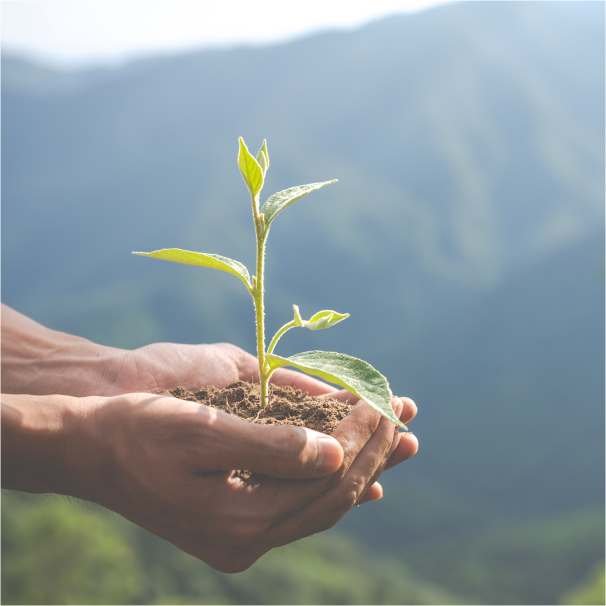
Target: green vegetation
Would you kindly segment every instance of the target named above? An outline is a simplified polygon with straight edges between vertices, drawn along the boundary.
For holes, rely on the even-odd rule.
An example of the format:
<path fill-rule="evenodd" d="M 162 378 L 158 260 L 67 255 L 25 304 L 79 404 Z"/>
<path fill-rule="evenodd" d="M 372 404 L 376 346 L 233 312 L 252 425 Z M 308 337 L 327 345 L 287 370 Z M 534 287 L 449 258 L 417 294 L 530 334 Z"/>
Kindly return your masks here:
<path fill-rule="evenodd" d="M 396 553 L 391 552 L 423 577 L 431 579 L 456 593 L 473 596 L 478 601 L 489 604 L 558 604 L 565 593 L 583 579 L 604 551 L 604 518 L 603 509 L 556 516 L 551 516 L 520 522 L 501 521 L 465 532 L 454 532 L 426 541 L 412 541 Z M 441 571 L 435 577 L 430 572 L 436 570 Z"/>
<path fill-rule="evenodd" d="M 385 417 L 404 429 L 406 428 L 395 415 L 391 406 L 392 393 L 385 377 L 364 361 L 347 355 L 334 352 L 310 351 L 284 358 L 273 353 L 276 344 L 287 331 L 295 327 L 305 327 L 311 330 L 318 330 L 330 327 L 349 316 L 329 310 L 323 310 L 313 315 L 309 321 L 303 321 L 297 305 L 293 305 L 295 319 L 280 328 L 271 341 L 269 347 L 265 350 L 265 310 L 264 303 L 265 247 L 271 224 L 280 212 L 299 199 L 336 180 L 293 187 L 272 195 L 260 209 L 260 194 L 270 162 L 265 140 L 255 159 L 250 153 L 244 141 L 240 136 L 239 143 L 238 165 L 251 197 L 256 239 L 256 274 L 251 279 L 247 268 L 240 262 L 215 254 L 208 254 L 177 249 L 164 249 L 148 253 L 137 252 L 133 254 L 193 265 L 218 269 L 236 276 L 244 283 L 253 299 L 256 313 L 257 343 L 261 406 L 267 406 L 268 381 L 275 370 L 283 366 L 292 366 L 306 373 L 314 375 L 343 387 L 363 400 Z"/>
<path fill-rule="evenodd" d="M 595 565 L 589 574 L 581 583 L 565 595 L 562 604 L 569 605 L 604 605 L 606 600 L 605 595 L 606 591 L 605 580 L 605 563 L 602 561 Z"/>
<path fill-rule="evenodd" d="M 125 529 L 120 527 L 114 515 L 85 509 L 77 502 L 58 497 L 32 498 L 15 496 L 2 497 L 2 604 L 98 604 L 131 603 L 139 593 L 144 577 Z"/>
<path fill-rule="evenodd" d="M 303 550 L 310 554 L 333 537 L 349 537 L 367 557 L 347 579 L 354 588 L 380 555 L 399 568 L 473 602 L 498 603 L 503 593 L 519 604 L 558 604 L 604 556 L 603 512 L 604 498 L 604 3 L 485 3 L 462 3 L 382 21 L 351 32 L 331 32 L 276 47 L 234 49 L 147 60 L 113 70 L 58 72 L 2 55 L 2 300 L 49 326 L 119 347 L 135 348 L 154 341 L 199 342 L 228 341 L 254 353 L 253 310 L 245 288 L 222 272 L 208 272 L 202 281 L 193 266 L 146 263 L 126 254 L 133 249 L 150 250 L 160 241 L 195 250 L 201 241 L 206 248 L 254 267 L 253 232 L 239 202 L 241 186 L 225 161 L 238 134 L 272 142 L 272 165 L 265 188 L 276 191 L 332 168 L 340 186 L 324 189 L 280 216 L 266 263 L 268 333 L 290 320 L 293 300 L 304 309 L 347 309 L 352 317 L 327 331 L 289 331 L 278 344 L 282 353 L 331 348 L 364 358 L 389 378 L 393 391 L 416 399 L 423 409 L 412 426 L 421 444 L 418 456 L 381 477 L 387 498 L 353 510 L 326 536 L 263 557 L 283 570 Z M 147 603 L 195 595 L 219 602 L 248 603 L 238 577 L 215 576 L 170 546 L 121 522 L 115 525 L 135 552 L 147 583 L 163 588 L 138 600 Z M 242 89 L 264 91 L 241 103 Z M 39 562 L 31 561 L 28 578 L 37 578 Z M 260 576 L 254 595 L 268 597 Z"/>
<path fill-rule="evenodd" d="M 324 537 L 320 536 L 271 552 L 246 572 L 236 575 L 222 574 L 160 539 L 111 513 L 89 508 L 82 502 L 60 498 L 43 498 L 9 493 L 2 496 L 2 603 L 7 604 L 464 604 L 469 602 L 420 579 L 406 567 L 388 558 L 367 557 L 359 544 L 337 533 Z"/>

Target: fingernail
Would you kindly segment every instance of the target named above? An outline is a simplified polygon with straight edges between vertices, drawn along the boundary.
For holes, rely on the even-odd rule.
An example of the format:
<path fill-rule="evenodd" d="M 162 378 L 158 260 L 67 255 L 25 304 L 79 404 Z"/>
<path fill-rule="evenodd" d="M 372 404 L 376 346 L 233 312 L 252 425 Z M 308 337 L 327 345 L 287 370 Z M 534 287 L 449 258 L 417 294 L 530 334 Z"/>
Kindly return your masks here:
<path fill-rule="evenodd" d="M 339 443 L 333 438 L 321 435 L 317 437 L 318 451 L 315 466 L 315 471 L 321 474 L 331 473 L 337 470 L 341 465 L 343 456 L 343 452 Z"/>
<path fill-rule="evenodd" d="M 395 416 L 399 419 L 401 414 L 402 414 L 403 408 L 403 402 L 400 400 L 399 399 L 397 406 L 396 404 Z"/>

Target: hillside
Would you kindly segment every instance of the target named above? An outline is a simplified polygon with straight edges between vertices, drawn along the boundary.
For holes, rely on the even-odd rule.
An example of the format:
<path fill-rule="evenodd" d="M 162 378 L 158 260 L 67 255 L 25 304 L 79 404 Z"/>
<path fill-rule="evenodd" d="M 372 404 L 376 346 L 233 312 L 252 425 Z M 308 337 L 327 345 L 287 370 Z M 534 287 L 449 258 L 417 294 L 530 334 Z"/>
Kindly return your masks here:
<path fill-rule="evenodd" d="M 602 556 L 604 548 L 604 320 L 604 238 L 603 234 L 566 248 L 510 278 L 446 321 L 441 321 L 410 347 L 411 354 L 401 358 L 386 355 L 381 364 L 423 407 L 412 425 L 422 448 L 414 459 L 380 478 L 387 497 L 374 505 L 375 512 L 359 509 L 347 516 L 338 528 L 352 532 L 377 551 L 398 556 L 421 575 L 461 595 L 473 595 L 480 603 L 556 603 L 575 577 L 581 579 Z"/>
<path fill-rule="evenodd" d="M 284 45 L 202 52 L 143 60 L 122 68 L 63 73 L 7 55 L 2 56 L 2 301 L 46 324 L 108 344 L 129 348 L 160 340 L 190 343 L 228 341 L 254 352 L 252 304 L 244 288 L 229 275 L 131 256 L 130 251 L 174 247 L 217 253 L 254 266 L 253 232 L 247 195 L 236 165 L 238 135 L 256 150 L 267 137 L 271 164 L 262 198 L 293 185 L 336 178 L 340 181 L 292 205 L 275 223 L 268 241 L 268 333 L 290 319 L 293 302 L 308 316 L 320 308 L 352 313 L 350 318 L 327 332 L 291 331 L 279 344 L 283 355 L 307 349 L 342 351 L 367 360 L 387 375 L 395 393 L 416 399 L 420 416 L 410 425 L 422 442 L 418 457 L 384 476 L 386 499 L 350 513 L 336 530 L 453 593 L 483 602 L 550 603 L 580 582 L 603 553 L 603 521 L 595 513 L 604 503 L 604 3 L 470 3 L 382 20 L 356 31 L 324 33 Z M 515 578 L 505 592 L 500 578 Z M 536 572 L 533 585 L 527 581 L 529 566 Z"/>
<path fill-rule="evenodd" d="M 146 317 L 148 329 L 133 329 L 122 338 L 135 345 L 150 336 L 193 341 L 230 338 L 252 350 L 251 332 L 220 333 L 211 328 L 250 307 L 245 294 L 219 277 L 183 272 L 129 256 L 130 251 L 174 246 L 223 254 L 253 265 L 252 232 L 245 192 L 234 162 L 239 134 L 254 147 L 267 137 L 272 163 L 265 194 L 297 184 L 339 177 L 339 183 L 292 208 L 275 226 L 269 242 L 269 322 L 279 327 L 294 298 L 302 305 L 345 308 L 353 314 L 350 345 L 385 331 L 379 317 L 396 324 L 403 340 L 465 300 L 468 293 L 495 283 L 507 272 L 591 232 L 603 218 L 603 32 L 595 24 L 603 5 L 579 7 L 586 18 L 577 22 L 549 6 L 464 3 L 424 13 L 384 20 L 356 32 L 324 34 L 279 47 L 243 48 L 144 61 L 122 69 L 56 75 L 5 57 L 3 73 L 3 177 L 4 247 L 12 253 L 3 262 L 4 298 L 43 318 L 83 331 L 93 310 L 95 318 L 110 313 L 100 301 L 115 287 L 124 318 Z M 171 303 L 191 297 L 192 306 L 180 302 L 182 322 L 169 323 L 167 292 L 180 283 Z M 67 310 L 63 318 L 31 306 L 42 292 Z M 359 279 L 360 275 L 368 297 L 359 298 Z M 223 305 L 206 300 L 210 289 Z"/>
<path fill-rule="evenodd" d="M 510 514 L 536 514 L 547 510 L 561 512 L 588 505 L 601 506 L 604 496 L 603 428 L 604 424 L 604 236 L 600 235 L 567 247 L 525 271 L 519 272 L 446 321 L 439 322 L 418 341 L 411 344 L 411 353 L 396 365 L 387 358 L 380 365 L 399 380 L 392 382 L 425 405 L 415 425 L 424 447 L 424 454 L 410 464 L 416 475 L 435 478 L 442 487 L 469 496 L 470 492 Z M 456 451 L 456 457 L 445 456 Z"/>
<path fill-rule="evenodd" d="M 238 575 L 222 574 L 158 538 L 112 514 L 100 515 L 81 506 L 77 501 L 57 500 L 44 501 L 36 497 L 9 494 L 2 497 L 2 601 L 6 604 L 268 604 L 456 604 L 469 602 L 420 579 L 395 560 L 366 553 L 362 546 L 349 537 L 341 535 L 321 536 L 270 553 L 251 569 Z M 32 584 L 32 570 L 36 570 L 36 582 Z"/>

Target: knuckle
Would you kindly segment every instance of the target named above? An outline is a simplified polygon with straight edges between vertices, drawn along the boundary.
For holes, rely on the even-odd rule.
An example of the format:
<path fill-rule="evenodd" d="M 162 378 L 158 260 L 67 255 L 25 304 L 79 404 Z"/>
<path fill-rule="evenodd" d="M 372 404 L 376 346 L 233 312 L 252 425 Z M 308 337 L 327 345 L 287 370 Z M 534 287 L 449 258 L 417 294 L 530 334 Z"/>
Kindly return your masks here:
<path fill-rule="evenodd" d="M 353 478 L 345 489 L 344 489 L 339 502 L 338 509 L 343 512 L 342 516 L 353 507 L 356 503 L 365 489 L 366 483 L 362 482 L 360 478 Z"/>

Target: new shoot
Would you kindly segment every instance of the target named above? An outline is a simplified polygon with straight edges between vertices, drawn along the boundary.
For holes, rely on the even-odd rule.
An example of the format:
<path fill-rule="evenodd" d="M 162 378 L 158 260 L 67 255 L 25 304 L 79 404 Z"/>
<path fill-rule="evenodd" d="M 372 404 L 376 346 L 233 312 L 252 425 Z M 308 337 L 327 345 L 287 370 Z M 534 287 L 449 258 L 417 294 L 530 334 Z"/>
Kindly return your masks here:
<path fill-rule="evenodd" d="M 239 143 L 238 163 L 242 176 L 250 194 L 256 237 L 256 274 L 251 278 L 246 267 L 237 261 L 215 254 L 208 254 L 177 249 L 164 249 L 148 253 L 138 252 L 134 254 L 182 263 L 214 268 L 230 273 L 242 280 L 252 297 L 255 306 L 261 406 L 267 406 L 268 381 L 275 370 L 283 366 L 289 366 L 341 386 L 367 403 L 395 424 L 406 429 L 393 412 L 391 405 L 392 394 L 386 378 L 369 364 L 359 359 L 337 352 L 311 351 L 293 355 L 287 358 L 274 354 L 274 350 L 281 336 L 291 328 L 300 327 L 316 330 L 328 328 L 347 318 L 349 314 L 342 314 L 329 310 L 319 311 L 308 320 L 303 320 L 297 306 L 293 304 L 294 318 L 277 331 L 266 350 L 265 343 L 264 291 L 264 266 L 266 242 L 272 222 L 288 206 L 312 192 L 336 181 L 328 181 L 294 187 L 272 194 L 260 208 L 260 194 L 269 164 L 266 140 L 254 158 L 241 137 Z"/>

